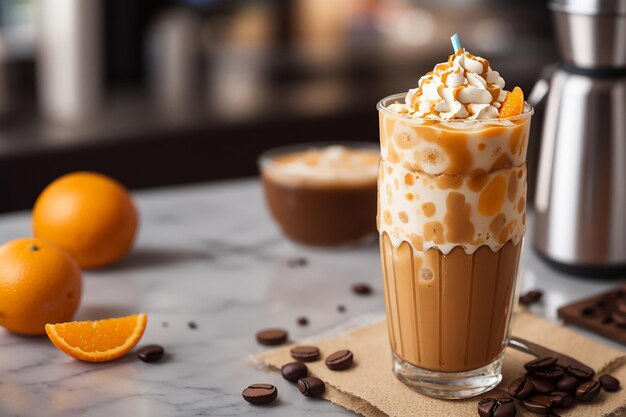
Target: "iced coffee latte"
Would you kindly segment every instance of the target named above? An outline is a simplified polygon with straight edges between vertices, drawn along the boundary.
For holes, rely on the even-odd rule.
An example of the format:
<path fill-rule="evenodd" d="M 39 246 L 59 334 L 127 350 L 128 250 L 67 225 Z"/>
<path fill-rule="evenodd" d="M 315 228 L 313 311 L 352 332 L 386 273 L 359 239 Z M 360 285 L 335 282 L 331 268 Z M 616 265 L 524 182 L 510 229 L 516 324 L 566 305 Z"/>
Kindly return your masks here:
<path fill-rule="evenodd" d="M 501 379 L 500 371 L 507 338 L 525 225 L 526 171 L 526 153 L 532 109 L 525 103 L 518 87 L 512 93 L 505 90 L 505 82 L 486 60 L 460 50 L 420 79 L 418 87 L 405 94 L 388 97 L 378 104 L 380 124 L 381 160 L 378 183 L 378 229 L 380 233 L 381 257 L 389 332 L 396 375 L 407 384 L 426 394 L 446 398 L 461 398 L 476 395 L 494 387 Z"/>

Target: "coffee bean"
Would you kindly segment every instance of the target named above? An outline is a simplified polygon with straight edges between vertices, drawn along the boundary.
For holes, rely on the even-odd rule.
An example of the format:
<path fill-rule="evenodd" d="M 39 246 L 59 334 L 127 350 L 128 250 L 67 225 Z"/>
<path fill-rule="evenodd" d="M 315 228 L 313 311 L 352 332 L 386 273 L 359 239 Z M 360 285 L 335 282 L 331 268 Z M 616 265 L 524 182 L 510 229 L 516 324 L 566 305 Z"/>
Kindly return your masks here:
<path fill-rule="evenodd" d="M 576 366 L 572 365 L 568 366 L 566 370 L 567 374 L 575 377 L 581 381 L 585 381 L 590 379 L 594 376 L 595 372 L 592 368 L 582 364 Z"/>
<path fill-rule="evenodd" d="M 532 394 L 534 387 L 533 383 L 530 379 L 526 377 L 522 377 L 514 381 L 510 384 L 508 388 L 508 392 L 510 396 L 516 399 L 522 400 L 526 398 Z"/>
<path fill-rule="evenodd" d="M 163 356 L 164 352 L 164 347 L 157 345 L 148 345 L 143 347 L 138 351 L 138 355 L 139 359 L 145 362 L 155 362 L 160 360 Z"/>
<path fill-rule="evenodd" d="M 352 286 L 352 290 L 355 294 L 360 295 L 368 295 L 372 292 L 371 288 L 368 284 L 362 283 L 357 283 L 359 284 L 355 284 Z"/>
<path fill-rule="evenodd" d="M 575 377 L 571 376 L 567 376 L 557 382 L 556 384 L 556 388 L 561 391 L 567 392 L 571 394 L 575 392 L 578 387 L 580 383 Z"/>
<path fill-rule="evenodd" d="M 323 381 L 316 377 L 306 377 L 298 380 L 298 387 L 300 391 L 304 396 L 309 397 L 320 397 L 324 393 L 325 389 L 325 385 Z"/>
<path fill-rule="evenodd" d="M 197 323 L 196 323 L 193 321 L 189 321 L 188 323 L 188 327 L 193 330 L 197 329 Z"/>
<path fill-rule="evenodd" d="M 569 393 L 560 391 L 556 391 L 550 394 L 552 401 L 552 407 L 567 408 L 571 407 L 574 403 L 574 399 Z"/>
<path fill-rule="evenodd" d="M 328 356 L 325 362 L 327 367 L 332 370 L 344 370 L 348 368 L 352 365 L 353 361 L 353 353 L 349 350 L 340 350 Z"/>
<path fill-rule="evenodd" d="M 532 290 L 520 296 L 519 301 L 519 303 L 523 305 L 528 306 L 540 301 L 543 296 L 543 292 L 538 290 Z"/>
<path fill-rule="evenodd" d="M 508 398 L 497 399 L 493 398 L 485 398 L 480 400 L 478 404 L 478 412 L 479 416 L 484 417 L 515 417 L 517 410 L 514 403 L 512 399 Z"/>
<path fill-rule="evenodd" d="M 287 341 L 288 335 L 287 331 L 280 329 L 265 329 L 260 331 L 256 333 L 256 338 L 259 343 L 265 345 L 277 345 L 285 343 Z"/>
<path fill-rule="evenodd" d="M 300 379 L 308 376 L 308 367 L 304 364 L 300 362 L 293 362 L 285 365 L 281 368 L 281 373 L 283 378 L 291 382 L 296 382 Z"/>
<path fill-rule="evenodd" d="M 602 387 L 605 391 L 610 392 L 614 392 L 619 390 L 620 388 L 620 384 L 619 380 L 618 380 L 612 376 L 607 374 L 600 376 L 599 381 Z"/>
<path fill-rule="evenodd" d="M 552 382 L 544 380 L 535 379 L 533 378 L 532 380 L 534 388 L 534 392 L 540 394 L 549 394 L 557 389 L 555 386 Z"/>
<path fill-rule="evenodd" d="M 536 395 L 526 399 L 522 401 L 525 408 L 533 413 L 538 414 L 549 414 L 552 404 L 552 400 L 550 396 L 544 395 Z"/>
<path fill-rule="evenodd" d="M 305 258 L 301 258 L 303 257 L 299 258 L 295 258 L 288 261 L 287 265 L 291 268 L 303 267 L 307 265 L 308 264 L 308 260 Z"/>
<path fill-rule="evenodd" d="M 307 318 L 303 316 L 297 319 L 297 324 L 301 326 L 307 326 L 309 322 Z"/>
<path fill-rule="evenodd" d="M 525 369 L 532 374 L 538 371 L 541 371 L 549 369 L 554 368 L 557 362 L 557 358 L 553 357 L 542 357 L 531 361 L 524 364 Z"/>
<path fill-rule="evenodd" d="M 611 314 L 611 315 L 613 323 L 617 326 L 621 328 L 625 328 L 626 326 L 626 313 L 624 313 L 620 311 L 616 311 Z"/>
<path fill-rule="evenodd" d="M 597 396 L 600 391 L 600 383 L 595 380 L 591 380 L 581 384 L 576 391 L 576 398 L 580 400 L 585 402 L 593 400 Z"/>
<path fill-rule="evenodd" d="M 295 359 L 302 362 L 310 362 L 318 360 L 320 357 L 320 352 L 318 348 L 314 346 L 296 346 L 290 350 L 291 356 Z"/>
<path fill-rule="evenodd" d="M 555 382 L 559 380 L 565 376 L 565 373 L 563 369 L 559 367 L 556 367 L 549 369 L 535 372 L 533 375 L 534 378 L 548 381 Z"/>
<path fill-rule="evenodd" d="M 338 305 L 337 308 L 338 312 L 343 313 L 346 311 L 346 307 L 343 305 Z"/>
<path fill-rule="evenodd" d="M 256 405 L 260 405 L 267 404 L 275 400 L 277 396 L 278 391 L 276 387 L 270 384 L 265 384 L 253 384 L 243 390 L 242 395 L 244 399 L 248 402 Z"/>

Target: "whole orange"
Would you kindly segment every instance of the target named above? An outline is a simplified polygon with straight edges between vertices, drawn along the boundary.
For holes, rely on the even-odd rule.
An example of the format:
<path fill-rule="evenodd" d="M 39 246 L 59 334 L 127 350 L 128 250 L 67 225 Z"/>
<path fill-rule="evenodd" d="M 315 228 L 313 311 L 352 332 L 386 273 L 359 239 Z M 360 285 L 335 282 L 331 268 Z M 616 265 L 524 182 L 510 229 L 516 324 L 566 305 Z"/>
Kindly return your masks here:
<path fill-rule="evenodd" d="M 41 239 L 25 238 L 8 242 L 0 247 L 0 325 L 15 333 L 30 335 L 45 334 L 45 324 L 70 321 L 79 306 L 82 290 L 81 270 L 75 260 L 61 248 L 56 245 Z"/>
<path fill-rule="evenodd" d="M 33 229 L 35 237 L 47 239 L 59 245 L 75 258 L 82 268 L 95 268 L 105 266 L 118 260 L 130 250 L 134 241 L 138 225 L 138 213 L 130 194 L 123 185 L 111 178 L 101 174 L 89 172 L 76 172 L 60 177 L 47 186 L 37 199 L 33 211 Z"/>

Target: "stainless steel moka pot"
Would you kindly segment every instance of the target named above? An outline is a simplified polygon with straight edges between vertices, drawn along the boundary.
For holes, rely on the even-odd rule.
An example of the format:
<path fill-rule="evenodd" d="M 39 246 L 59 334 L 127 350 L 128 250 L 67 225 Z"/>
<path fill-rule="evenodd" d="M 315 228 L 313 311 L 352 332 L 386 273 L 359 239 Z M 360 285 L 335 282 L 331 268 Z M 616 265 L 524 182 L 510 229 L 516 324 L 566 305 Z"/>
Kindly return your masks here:
<path fill-rule="evenodd" d="M 597 276 L 618 275 L 626 276 L 626 0 L 552 0 L 549 5 L 553 15 L 562 62 L 546 78 L 539 81 L 529 96 L 529 101 L 539 101 L 545 92 L 545 109 L 535 198 L 534 245 L 537 252 L 557 267 L 579 275 Z"/>

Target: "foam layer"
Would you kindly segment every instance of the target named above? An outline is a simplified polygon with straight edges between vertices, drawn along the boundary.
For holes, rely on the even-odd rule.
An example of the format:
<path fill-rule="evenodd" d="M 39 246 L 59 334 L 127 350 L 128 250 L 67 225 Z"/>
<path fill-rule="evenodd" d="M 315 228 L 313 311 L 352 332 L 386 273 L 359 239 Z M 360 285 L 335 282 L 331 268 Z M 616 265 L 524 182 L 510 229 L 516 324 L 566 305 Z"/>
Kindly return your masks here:
<path fill-rule="evenodd" d="M 379 114 L 381 153 L 383 159 L 394 164 L 399 164 L 410 170 L 420 171 L 432 175 L 446 174 L 457 175 L 476 175 L 501 169 L 523 165 L 526 159 L 531 111 L 527 105 L 524 114 L 511 120 L 499 119 L 484 121 L 457 121 L 449 122 L 407 118 L 397 114 L 381 112 Z"/>
<path fill-rule="evenodd" d="M 330 146 L 323 148 L 314 148 L 304 151 L 291 153 L 275 157 L 263 166 L 263 175 L 268 176 L 277 182 L 301 185 L 321 185 L 325 186 L 340 185 L 352 185 L 371 184 L 376 181 L 380 157 L 379 153 L 373 150 L 351 148 L 340 146 Z"/>
<path fill-rule="evenodd" d="M 462 177 L 447 175 L 433 176 L 410 170 L 383 160 L 380 165 L 378 184 L 379 190 L 377 223 L 380 234 L 387 233 L 396 248 L 404 241 L 409 242 L 416 251 L 425 251 L 434 247 L 447 255 L 456 245 L 461 247 L 470 255 L 484 244 L 497 252 L 509 239 L 515 246 L 519 243 L 525 231 L 526 165 L 501 169 L 474 177 Z"/>
<path fill-rule="evenodd" d="M 447 62 L 437 64 L 432 71 L 420 78 L 417 88 L 410 89 L 405 98 L 405 103 L 394 104 L 390 109 L 397 112 L 407 114 L 413 117 L 439 119 L 491 119 L 498 118 L 498 112 L 508 93 L 504 90 L 505 82 L 498 72 L 491 69 L 489 62 L 485 59 L 460 49 L 454 54 L 449 56 Z"/>

